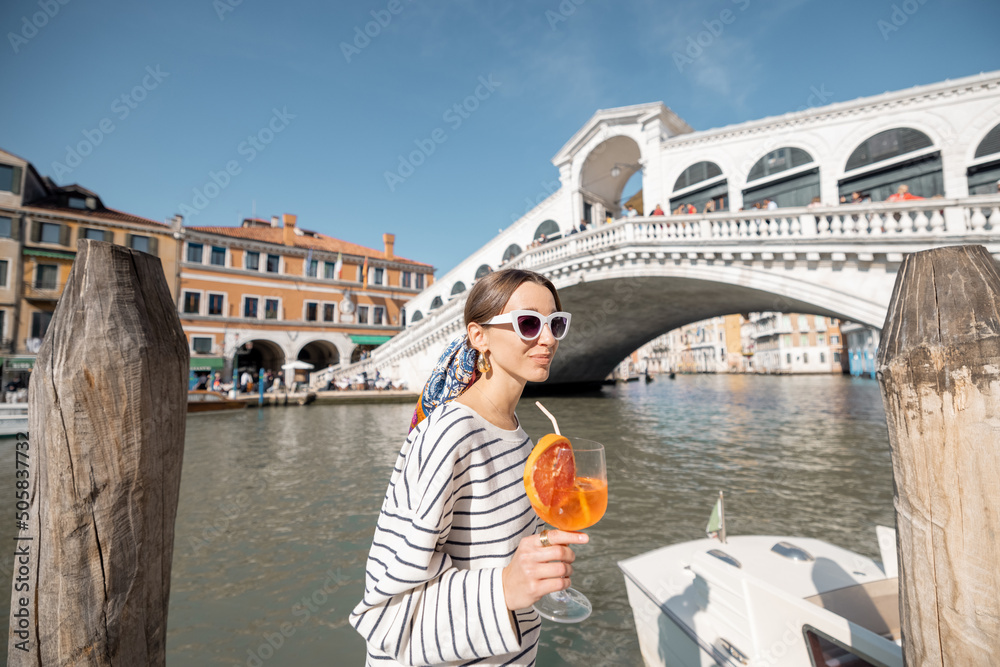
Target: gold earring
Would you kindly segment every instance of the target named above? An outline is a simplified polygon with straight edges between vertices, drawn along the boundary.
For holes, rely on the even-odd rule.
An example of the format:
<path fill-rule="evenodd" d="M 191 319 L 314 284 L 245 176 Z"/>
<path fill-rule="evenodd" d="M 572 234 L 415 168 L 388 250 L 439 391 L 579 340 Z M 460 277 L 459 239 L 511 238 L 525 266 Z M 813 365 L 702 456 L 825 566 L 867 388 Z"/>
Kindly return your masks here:
<path fill-rule="evenodd" d="M 485 352 L 480 352 L 477 362 L 477 368 L 481 374 L 485 374 L 489 372 L 492 368 L 490 363 L 485 356 Z"/>

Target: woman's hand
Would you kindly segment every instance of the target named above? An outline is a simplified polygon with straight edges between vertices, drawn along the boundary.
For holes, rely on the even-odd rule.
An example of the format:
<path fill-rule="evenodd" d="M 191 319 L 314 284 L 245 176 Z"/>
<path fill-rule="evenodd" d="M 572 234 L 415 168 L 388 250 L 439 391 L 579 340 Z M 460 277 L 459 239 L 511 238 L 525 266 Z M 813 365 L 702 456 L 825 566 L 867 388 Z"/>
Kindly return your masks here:
<path fill-rule="evenodd" d="M 507 608 L 511 610 L 523 609 L 531 606 L 545 595 L 568 588 L 575 554 L 567 545 L 574 544 L 586 544 L 589 540 L 589 536 L 583 533 L 554 530 L 548 530 L 547 535 L 550 546 L 543 546 L 539 535 L 535 534 L 522 539 L 511 561 L 502 571 L 502 582 Z"/>

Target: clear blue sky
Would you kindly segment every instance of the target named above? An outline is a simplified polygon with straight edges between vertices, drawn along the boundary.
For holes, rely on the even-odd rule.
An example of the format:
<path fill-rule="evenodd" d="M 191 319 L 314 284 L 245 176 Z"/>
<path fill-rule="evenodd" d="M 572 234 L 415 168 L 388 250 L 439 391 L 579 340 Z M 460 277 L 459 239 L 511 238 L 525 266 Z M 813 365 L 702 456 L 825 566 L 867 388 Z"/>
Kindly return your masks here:
<path fill-rule="evenodd" d="M 994 0 L 816 1 L 713 0 L 650 1 L 544 0 L 534 2 L 370 0 L 326 2 L 235 0 L 173 0 L 164 3 L 8 0 L 0 10 L 3 104 L 0 108 L 1 147 L 30 161 L 60 184 L 78 183 L 97 192 L 108 206 L 162 221 L 187 206 L 187 225 L 232 225 L 250 214 L 254 200 L 258 217 L 296 213 L 302 226 L 379 249 L 383 232 L 395 232 L 397 254 L 436 265 L 439 276 L 514 220 L 558 178 L 550 158 L 597 109 L 661 100 L 697 130 L 798 110 L 815 101 L 818 90 L 828 103 L 1000 69 L 1000 4 Z M 399 156 L 417 150 L 416 141 L 435 150 L 401 182 L 387 184 L 385 173 L 399 169 Z M 74 168 L 67 163 L 67 145 L 94 144 Z M 450 109 L 478 90 L 483 99 L 464 117 Z M 260 131 L 267 144 L 246 142 Z M 374 20 L 368 29 L 375 37 L 354 40 Z M 231 161 L 235 175 L 218 176 Z M 211 171 L 226 187 L 212 188 Z M 674 54 L 698 56 L 689 64 Z M 690 45 L 701 37 L 701 53 Z"/>

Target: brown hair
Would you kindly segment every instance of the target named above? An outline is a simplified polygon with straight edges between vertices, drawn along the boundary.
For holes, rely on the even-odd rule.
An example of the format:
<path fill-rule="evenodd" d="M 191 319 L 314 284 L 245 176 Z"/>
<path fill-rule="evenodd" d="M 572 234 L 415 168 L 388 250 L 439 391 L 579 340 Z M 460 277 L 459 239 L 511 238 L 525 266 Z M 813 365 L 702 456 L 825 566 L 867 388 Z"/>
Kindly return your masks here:
<path fill-rule="evenodd" d="M 520 285 L 526 282 L 533 282 L 546 288 L 553 294 L 557 312 L 562 310 L 560 298 L 552 282 L 540 274 L 532 271 L 511 268 L 501 270 L 488 274 L 476 282 L 470 292 L 465 305 L 464 317 L 466 326 L 473 322 L 483 324 L 502 312 L 509 299 Z"/>

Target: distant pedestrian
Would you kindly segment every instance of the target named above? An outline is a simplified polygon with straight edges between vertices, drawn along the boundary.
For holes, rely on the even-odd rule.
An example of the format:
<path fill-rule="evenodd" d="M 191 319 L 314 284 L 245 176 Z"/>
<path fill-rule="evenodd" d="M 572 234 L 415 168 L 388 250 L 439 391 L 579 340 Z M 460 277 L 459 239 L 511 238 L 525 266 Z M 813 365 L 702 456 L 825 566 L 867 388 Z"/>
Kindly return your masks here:
<path fill-rule="evenodd" d="M 910 193 L 908 185 L 902 184 L 897 187 L 897 192 L 889 196 L 887 200 L 889 202 L 897 202 L 915 200 L 921 200 L 925 198 Z"/>
<path fill-rule="evenodd" d="M 656 205 L 651 215 L 656 216 L 663 216 L 666 214 L 665 213 L 660 204 L 656 204 Z"/>
<path fill-rule="evenodd" d="M 221 374 L 219 372 L 215 372 L 212 384 L 212 391 L 220 391 L 222 388 Z"/>
<path fill-rule="evenodd" d="M 246 370 L 244 370 L 240 377 L 240 391 L 244 393 L 248 392 L 252 389 L 252 385 L 253 379 L 250 373 Z"/>
<path fill-rule="evenodd" d="M 626 204 L 626 217 L 638 217 L 638 211 L 630 204 Z"/>

